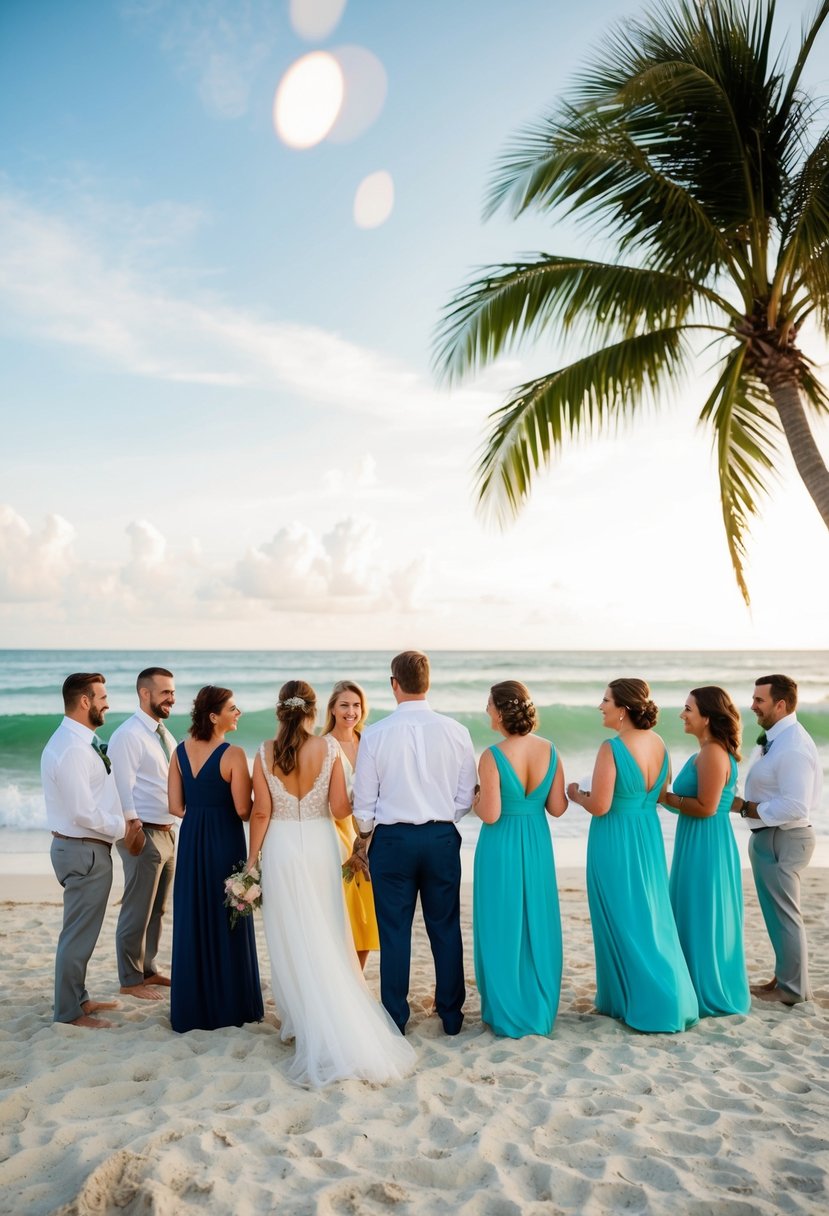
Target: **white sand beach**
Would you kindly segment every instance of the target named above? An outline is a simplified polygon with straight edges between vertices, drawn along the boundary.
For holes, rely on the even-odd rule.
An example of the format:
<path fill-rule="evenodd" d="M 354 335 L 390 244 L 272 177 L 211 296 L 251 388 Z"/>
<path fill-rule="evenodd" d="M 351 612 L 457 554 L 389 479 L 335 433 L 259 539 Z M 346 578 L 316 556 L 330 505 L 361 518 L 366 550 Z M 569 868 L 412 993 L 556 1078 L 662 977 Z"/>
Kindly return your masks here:
<path fill-rule="evenodd" d="M 448 1039 L 428 1010 L 433 977 L 426 935 L 417 929 L 413 971 L 410 1040 L 417 1050 L 417 1071 L 409 1080 L 384 1087 L 349 1081 L 318 1093 L 297 1088 L 284 1077 L 291 1050 L 277 1039 L 272 1003 L 263 1025 L 177 1036 L 169 1028 L 167 1004 L 125 999 L 112 1030 L 95 1032 L 51 1023 L 53 960 L 61 913 L 59 887 L 47 874 L 4 876 L 0 1212 L 16 1216 L 179 1216 L 186 1213 L 281 1214 L 461 1214 L 471 1216 L 638 1213 L 743 1216 L 826 1212 L 829 1198 L 829 870 L 807 872 L 803 899 L 809 929 L 816 1001 L 793 1009 L 754 1001 L 750 1016 L 708 1020 L 683 1035 L 640 1035 L 590 1012 L 594 972 L 583 868 L 559 871 L 565 950 L 561 1011 L 551 1037 L 499 1040 L 482 1026 L 472 964 L 470 885 L 463 892 L 468 995 L 464 1031 Z M 114 949 L 117 888 L 89 972 L 89 991 L 97 999 L 117 994 Z M 749 875 L 745 875 L 749 969 L 754 980 L 770 975 L 770 952 Z M 263 935 L 258 935 L 263 978 L 269 973 Z M 366 975 L 377 989 L 377 958 L 371 957 Z"/>

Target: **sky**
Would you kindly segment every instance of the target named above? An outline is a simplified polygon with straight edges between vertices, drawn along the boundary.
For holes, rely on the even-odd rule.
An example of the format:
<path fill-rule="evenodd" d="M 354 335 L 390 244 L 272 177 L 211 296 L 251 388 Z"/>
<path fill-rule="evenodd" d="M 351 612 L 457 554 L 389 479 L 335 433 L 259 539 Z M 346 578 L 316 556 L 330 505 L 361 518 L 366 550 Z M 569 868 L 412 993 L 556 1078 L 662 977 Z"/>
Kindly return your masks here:
<path fill-rule="evenodd" d="M 567 446 L 514 526 L 499 531 L 476 513 L 473 471 L 490 415 L 512 386 L 566 361 L 568 350 L 550 339 L 518 349 L 481 374 L 448 389 L 431 367 L 435 326 L 454 292 L 480 267 L 536 250 L 595 257 L 596 241 L 561 217 L 481 218 L 487 183 L 507 142 L 554 104 L 612 23 L 639 12 L 637 0 L 585 0 L 571 7 L 544 0 L 294 0 L 2 0 L 0 6 L 0 352 L 4 440 L 0 453 L 0 647 L 142 648 L 732 649 L 829 647 L 829 536 L 786 459 L 749 543 L 749 611 L 732 576 L 721 520 L 710 438 L 695 425 L 711 375 L 704 356 L 686 381 L 626 431 Z M 340 64 L 345 100 L 327 138 L 307 147 L 316 111 L 296 101 L 287 72 L 314 51 Z M 829 95 L 829 34 L 822 32 L 809 85 Z M 791 0 L 777 6 L 780 29 L 796 40 L 805 6 Z M 829 352 L 804 330 L 802 344 L 829 376 Z M 815 431 L 829 461 L 829 425 Z"/>

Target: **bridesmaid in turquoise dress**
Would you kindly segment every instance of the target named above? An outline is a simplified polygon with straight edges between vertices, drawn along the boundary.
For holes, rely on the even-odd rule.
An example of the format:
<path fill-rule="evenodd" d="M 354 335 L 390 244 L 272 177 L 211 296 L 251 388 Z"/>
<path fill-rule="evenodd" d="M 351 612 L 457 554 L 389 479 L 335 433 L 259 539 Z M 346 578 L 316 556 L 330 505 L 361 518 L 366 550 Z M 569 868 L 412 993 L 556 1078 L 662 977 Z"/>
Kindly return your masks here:
<path fill-rule="evenodd" d="M 504 681 L 492 687 L 486 709 L 493 729 L 504 736 L 504 741 L 483 753 L 479 764 L 480 790 L 474 809 L 482 821 L 474 862 L 473 911 L 474 963 L 484 1022 L 498 1035 L 516 1039 L 531 1034 L 547 1035 L 552 1030 L 559 1003 L 562 967 L 562 941 L 558 895 L 547 813 L 558 818 L 566 809 L 563 771 L 552 743 L 532 735 L 538 718 L 526 686 L 516 681 Z"/>
<path fill-rule="evenodd" d="M 698 1022 L 698 1002 L 679 940 L 669 896 L 668 874 L 656 803 L 667 781 L 669 762 L 664 742 L 651 730 L 659 714 L 646 683 L 636 678 L 611 681 L 600 705 L 604 725 L 619 735 L 600 746 L 589 794 L 570 784 L 567 796 L 592 814 L 587 849 L 587 889 L 594 941 L 597 980 L 596 1011 L 622 1020 L 634 1029 L 645 1032 L 681 1032 Z"/>
<path fill-rule="evenodd" d="M 682 947 L 698 999 L 701 1017 L 747 1013 L 751 1007 L 743 940 L 743 896 L 739 856 L 731 825 L 730 812 L 736 791 L 740 738 L 740 716 L 729 695 L 719 687 L 708 686 L 692 690 L 680 715 L 687 733 L 699 739 L 700 752 L 688 760 L 674 781 L 671 793 L 663 795 L 662 803 L 679 814 L 670 879 L 670 895 Z"/>

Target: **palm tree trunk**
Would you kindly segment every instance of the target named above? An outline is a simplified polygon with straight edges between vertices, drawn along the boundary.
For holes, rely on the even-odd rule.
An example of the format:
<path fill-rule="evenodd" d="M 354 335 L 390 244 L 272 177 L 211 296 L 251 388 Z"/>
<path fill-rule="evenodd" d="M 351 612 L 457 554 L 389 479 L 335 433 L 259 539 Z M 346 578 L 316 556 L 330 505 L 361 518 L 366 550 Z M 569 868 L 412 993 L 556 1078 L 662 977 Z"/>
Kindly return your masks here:
<path fill-rule="evenodd" d="M 807 420 L 797 383 L 793 381 L 768 387 L 779 415 L 783 429 L 799 475 L 812 498 L 824 522 L 829 530 L 829 474 Z"/>

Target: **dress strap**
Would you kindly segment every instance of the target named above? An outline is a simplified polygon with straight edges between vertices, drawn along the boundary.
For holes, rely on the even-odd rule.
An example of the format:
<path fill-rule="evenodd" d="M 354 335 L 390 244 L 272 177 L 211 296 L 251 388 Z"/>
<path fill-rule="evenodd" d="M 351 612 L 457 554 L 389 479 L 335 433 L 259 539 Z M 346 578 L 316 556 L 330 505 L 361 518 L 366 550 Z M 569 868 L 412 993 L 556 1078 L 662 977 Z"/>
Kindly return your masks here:
<path fill-rule="evenodd" d="M 192 778 L 192 767 L 186 749 L 184 741 L 181 741 L 176 748 L 176 752 L 178 756 L 179 767 L 182 772 L 184 771 L 183 766 L 186 766 L 188 776 Z"/>

